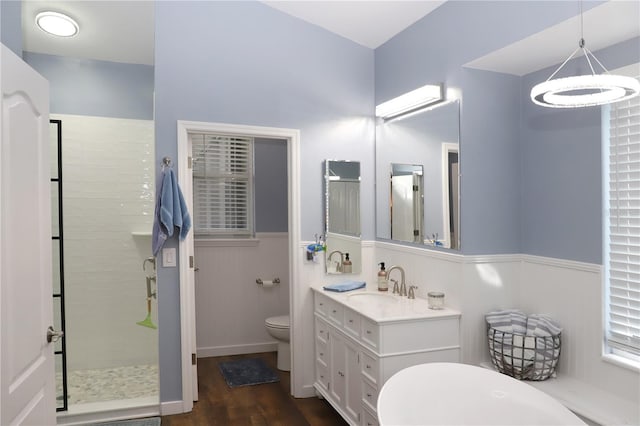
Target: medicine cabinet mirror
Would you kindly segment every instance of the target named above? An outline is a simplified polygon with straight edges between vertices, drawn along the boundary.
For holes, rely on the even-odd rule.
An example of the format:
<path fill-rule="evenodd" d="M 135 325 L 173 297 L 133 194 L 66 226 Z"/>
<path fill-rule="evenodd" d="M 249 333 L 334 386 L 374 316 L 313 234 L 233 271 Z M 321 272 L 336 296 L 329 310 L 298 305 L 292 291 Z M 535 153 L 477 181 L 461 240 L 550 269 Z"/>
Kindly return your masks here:
<path fill-rule="evenodd" d="M 379 120 L 376 126 L 376 235 L 378 239 L 404 243 L 424 245 L 447 249 L 460 250 L 460 224 L 459 158 L 460 154 L 459 131 L 459 101 L 455 100 L 428 110 L 402 118 L 387 121 Z"/>
<path fill-rule="evenodd" d="M 360 165 L 359 161 L 325 160 L 324 168 L 325 239 L 326 243 L 325 259 L 326 271 L 329 274 L 339 274 L 360 273 L 362 265 L 361 253 L 360 196 Z"/>

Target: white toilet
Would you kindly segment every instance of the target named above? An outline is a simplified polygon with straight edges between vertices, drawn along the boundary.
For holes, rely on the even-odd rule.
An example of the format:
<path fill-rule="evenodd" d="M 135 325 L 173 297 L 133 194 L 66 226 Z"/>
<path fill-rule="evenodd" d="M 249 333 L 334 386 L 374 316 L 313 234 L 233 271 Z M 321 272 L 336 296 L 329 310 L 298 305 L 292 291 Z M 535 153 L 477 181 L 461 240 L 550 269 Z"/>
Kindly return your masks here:
<path fill-rule="evenodd" d="M 290 371 L 291 358 L 290 349 L 290 320 L 289 315 L 284 315 L 280 316 L 276 316 L 265 319 L 265 325 L 269 334 L 278 341 L 277 356 L 277 369 L 284 371 Z"/>

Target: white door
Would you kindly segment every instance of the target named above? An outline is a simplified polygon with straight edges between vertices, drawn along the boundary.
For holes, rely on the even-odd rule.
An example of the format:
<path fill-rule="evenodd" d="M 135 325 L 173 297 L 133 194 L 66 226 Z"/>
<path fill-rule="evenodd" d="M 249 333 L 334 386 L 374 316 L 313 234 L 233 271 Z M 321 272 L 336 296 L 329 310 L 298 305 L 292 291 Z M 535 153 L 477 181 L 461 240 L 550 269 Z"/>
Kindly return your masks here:
<path fill-rule="evenodd" d="M 56 425 L 53 345 L 47 342 L 47 328 L 53 323 L 52 302 L 52 284 L 49 139 L 49 107 L 48 82 L 2 44 L 0 77 L 1 99 L 0 142 L 0 425 Z"/>

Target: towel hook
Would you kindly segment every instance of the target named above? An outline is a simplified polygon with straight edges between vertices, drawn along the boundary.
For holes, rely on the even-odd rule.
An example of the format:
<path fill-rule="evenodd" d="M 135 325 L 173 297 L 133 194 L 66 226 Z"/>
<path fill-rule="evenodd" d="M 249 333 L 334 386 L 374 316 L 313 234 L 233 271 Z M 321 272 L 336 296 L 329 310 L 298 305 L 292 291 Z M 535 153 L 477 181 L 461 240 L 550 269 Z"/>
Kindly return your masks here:
<path fill-rule="evenodd" d="M 165 156 L 162 160 L 162 163 L 163 167 L 171 167 L 171 158 L 169 156 Z"/>

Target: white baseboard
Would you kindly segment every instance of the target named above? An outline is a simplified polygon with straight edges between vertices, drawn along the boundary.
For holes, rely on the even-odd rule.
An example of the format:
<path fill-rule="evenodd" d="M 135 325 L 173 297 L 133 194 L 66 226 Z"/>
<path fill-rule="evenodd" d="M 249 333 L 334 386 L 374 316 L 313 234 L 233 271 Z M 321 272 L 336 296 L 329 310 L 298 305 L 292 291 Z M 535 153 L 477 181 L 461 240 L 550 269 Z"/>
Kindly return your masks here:
<path fill-rule="evenodd" d="M 304 385 L 301 390 L 300 394 L 299 395 L 295 395 L 296 398 L 306 398 L 317 397 L 318 395 L 317 391 L 313 385 Z"/>
<path fill-rule="evenodd" d="M 99 423 L 129 419 L 157 416 L 161 414 L 161 408 L 157 397 L 146 397 L 127 400 L 112 401 L 81 404 L 69 407 L 68 411 L 57 413 L 56 425 L 85 425 L 88 423 Z"/>
<path fill-rule="evenodd" d="M 269 342 L 249 344 L 208 347 L 201 347 L 197 348 L 197 357 L 201 358 L 234 355 L 248 354 L 266 352 L 273 352 L 277 350 L 277 342 Z"/>
<path fill-rule="evenodd" d="M 183 404 L 183 400 L 178 400 L 176 401 L 161 402 L 160 407 L 160 413 L 162 416 L 180 414 L 184 413 Z"/>

